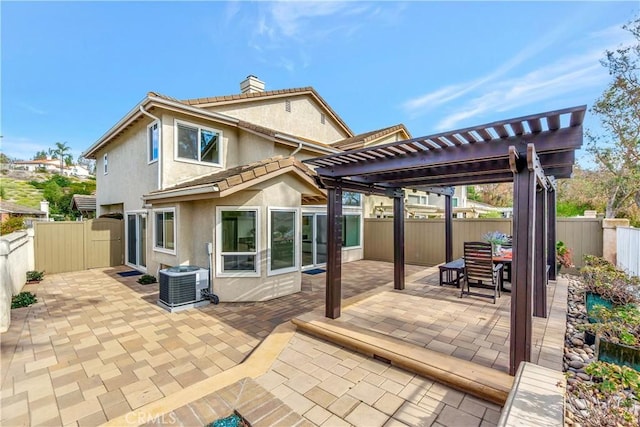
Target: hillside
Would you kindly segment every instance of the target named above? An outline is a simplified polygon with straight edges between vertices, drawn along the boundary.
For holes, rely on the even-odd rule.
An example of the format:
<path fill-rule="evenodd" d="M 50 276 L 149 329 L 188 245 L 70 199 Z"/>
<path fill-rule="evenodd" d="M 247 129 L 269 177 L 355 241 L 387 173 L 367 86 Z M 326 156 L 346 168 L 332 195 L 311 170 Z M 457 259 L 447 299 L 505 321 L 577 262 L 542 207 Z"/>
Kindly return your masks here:
<path fill-rule="evenodd" d="M 40 201 L 44 199 L 42 190 L 36 188 L 29 183 L 29 179 L 12 178 L 7 176 L 2 176 L 0 179 L 0 194 L 2 195 L 2 199 L 11 202 L 21 205 L 37 209 L 40 209 Z"/>
<path fill-rule="evenodd" d="M 95 179 L 83 179 L 75 177 L 61 177 L 55 174 L 23 171 L 21 170 L 4 170 L 0 176 L 0 194 L 3 200 L 38 209 L 40 208 L 40 201 L 45 200 L 45 184 L 53 179 L 58 181 L 62 180 L 67 184 L 60 184 L 68 188 L 63 188 L 57 187 L 59 191 L 48 192 L 51 212 L 67 213 L 68 206 L 73 193 L 84 194 L 90 194 L 95 188 Z M 41 184 L 32 184 L 34 181 Z"/>

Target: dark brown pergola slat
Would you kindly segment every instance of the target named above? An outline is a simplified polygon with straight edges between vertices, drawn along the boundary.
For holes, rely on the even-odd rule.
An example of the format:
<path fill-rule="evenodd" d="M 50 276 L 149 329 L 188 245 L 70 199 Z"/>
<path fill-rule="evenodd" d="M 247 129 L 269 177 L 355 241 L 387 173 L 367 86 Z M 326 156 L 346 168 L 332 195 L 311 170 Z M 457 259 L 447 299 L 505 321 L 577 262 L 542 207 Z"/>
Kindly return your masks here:
<path fill-rule="evenodd" d="M 306 160 L 305 163 L 315 166 L 319 184 L 329 190 L 328 211 L 332 220 L 328 247 L 326 313 L 328 317 L 339 318 L 341 305 L 340 278 L 341 247 L 339 219 L 341 215 L 341 195 L 343 190 L 394 197 L 394 288 L 404 289 L 404 265 L 403 188 L 442 188 L 446 198 L 445 241 L 446 260 L 451 262 L 451 195 L 445 191 L 445 187 L 478 183 L 514 182 L 514 259 L 513 272 L 509 371 L 513 375 L 521 361 L 530 361 L 532 315 L 547 317 L 545 291 L 547 262 L 555 270 L 555 184 L 547 177 L 569 178 L 575 161 L 575 152 L 583 143 L 583 120 L 587 106 L 579 106 L 549 112 L 510 119 L 433 135 L 368 147 Z M 566 118 L 567 126 L 562 127 L 562 117 Z"/>

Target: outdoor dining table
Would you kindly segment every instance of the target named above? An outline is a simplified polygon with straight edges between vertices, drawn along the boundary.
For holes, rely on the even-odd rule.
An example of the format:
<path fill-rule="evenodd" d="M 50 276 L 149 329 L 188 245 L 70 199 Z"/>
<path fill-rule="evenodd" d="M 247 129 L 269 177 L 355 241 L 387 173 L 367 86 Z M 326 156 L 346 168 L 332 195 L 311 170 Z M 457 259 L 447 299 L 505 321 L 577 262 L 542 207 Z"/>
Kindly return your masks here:
<path fill-rule="evenodd" d="M 505 266 L 505 270 L 507 270 L 507 281 L 511 283 L 512 263 L 512 252 L 510 248 L 509 250 L 505 250 L 501 251 L 500 255 L 493 255 L 493 262 L 497 264 L 497 263 L 501 263 Z M 502 284 L 501 291 L 510 292 L 510 289 L 504 288 L 504 280 L 501 280 Z"/>

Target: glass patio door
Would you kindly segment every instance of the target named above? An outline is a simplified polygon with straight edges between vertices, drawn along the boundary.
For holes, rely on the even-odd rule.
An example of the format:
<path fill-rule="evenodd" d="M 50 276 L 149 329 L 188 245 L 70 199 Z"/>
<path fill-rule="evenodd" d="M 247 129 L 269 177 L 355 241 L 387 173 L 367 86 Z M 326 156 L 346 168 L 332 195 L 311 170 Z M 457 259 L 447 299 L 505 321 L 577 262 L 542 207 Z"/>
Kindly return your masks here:
<path fill-rule="evenodd" d="M 327 215 L 324 213 L 302 213 L 302 268 L 305 269 L 326 264 L 327 256 Z"/>
<path fill-rule="evenodd" d="M 127 244 L 127 264 L 135 268 L 146 270 L 146 214 L 134 213 L 129 213 L 127 216 L 127 234 L 126 238 Z"/>

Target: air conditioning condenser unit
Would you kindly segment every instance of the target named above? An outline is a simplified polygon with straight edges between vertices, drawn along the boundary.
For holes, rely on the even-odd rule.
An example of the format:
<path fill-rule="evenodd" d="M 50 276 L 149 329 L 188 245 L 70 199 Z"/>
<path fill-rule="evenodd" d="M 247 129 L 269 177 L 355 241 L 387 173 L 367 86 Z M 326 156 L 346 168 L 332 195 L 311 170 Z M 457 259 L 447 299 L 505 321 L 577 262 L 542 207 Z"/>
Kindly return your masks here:
<path fill-rule="evenodd" d="M 210 303 L 209 299 L 204 298 L 202 291 L 209 289 L 209 270 L 195 266 L 178 266 L 165 269 L 159 271 L 159 294 L 158 305 L 172 312 L 194 307 L 204 306 Z"/>

